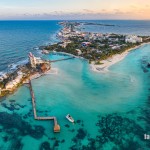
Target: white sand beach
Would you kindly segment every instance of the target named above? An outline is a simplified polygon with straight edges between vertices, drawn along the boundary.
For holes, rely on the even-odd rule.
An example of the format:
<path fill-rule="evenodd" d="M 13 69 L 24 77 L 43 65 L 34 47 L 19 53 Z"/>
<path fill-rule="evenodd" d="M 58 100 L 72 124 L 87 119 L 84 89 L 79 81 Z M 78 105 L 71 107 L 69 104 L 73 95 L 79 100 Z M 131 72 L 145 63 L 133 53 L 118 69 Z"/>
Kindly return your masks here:
<path fill-rule="evenodd" d="M 99 65 L 95 65 L 93 61 L 92 64 L 90 66 L 92 70 L 96 72 L 105 73 L 109 71 L 109 69 L 108 71 L 109 67 L 119 62 L 125 58 L 131 50 L 134 50 L 146 44 L 150 44 L 150 43 L 144 43 L 140 45 L 133 48 L 131 48 L 120 54 L 113 55 L 113 56 L 105 60 L 102 60 L 101 63 L 103 63 Z"/>

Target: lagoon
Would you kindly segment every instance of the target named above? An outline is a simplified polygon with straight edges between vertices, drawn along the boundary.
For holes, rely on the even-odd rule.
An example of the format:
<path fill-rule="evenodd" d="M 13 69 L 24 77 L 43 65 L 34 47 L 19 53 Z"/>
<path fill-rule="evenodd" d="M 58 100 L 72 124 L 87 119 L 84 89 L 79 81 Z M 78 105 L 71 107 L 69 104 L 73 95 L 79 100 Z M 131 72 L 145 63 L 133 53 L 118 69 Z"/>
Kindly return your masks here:
<path fill-rule="evenodd" d="M 56 116 L 61 127 L 61 132 L 57 134 L 53 134 L 53 121 L 34 121 L 31 100 L 31 98 L 28 87 L 23 86 L 16 92 L 12 95 L 8 96 L 1 101 L 0 110 L 0 130 L 1 128 L 0 145 L 0 149 L 9 149 L 13 148 L 26 150 L 31 149 L 36 150 L 44 148 L 64 150 L 70 149 L 74 150 L 83 149 L 98 149 L 111 150 L 112 148 L 117 149 L 136 149 L 141 148 L 148 149 L 150 146 L 148 141 L 144 140 L 144 134 L 150 132 L 149 123 L 149 116 L 150 112 L 149 108 L 150 84 L 149 80 L 150 72 L 146 65 L 150 60 L 150 45 L 147 44 L 137 49 L 132 51 L 121 61 L 109 68 L 110 71 L 106 73 L 97 73 L 92 71 L 87 61 L 76 58 L 51 64 L 53 68 L 57 68 L 58 73 L 53 75 L 47 75 L 32 81 L 33 89 L 35 93 L 38 115 L 41 116 Z M 53 60 L 66 57 L 68 56 L 51 54 L 49 55 L 43 55 L 43 58 Z M 69 112 L 74 118 L 76 122 L 75 124 L 70 123 L 65 117 Z"/>

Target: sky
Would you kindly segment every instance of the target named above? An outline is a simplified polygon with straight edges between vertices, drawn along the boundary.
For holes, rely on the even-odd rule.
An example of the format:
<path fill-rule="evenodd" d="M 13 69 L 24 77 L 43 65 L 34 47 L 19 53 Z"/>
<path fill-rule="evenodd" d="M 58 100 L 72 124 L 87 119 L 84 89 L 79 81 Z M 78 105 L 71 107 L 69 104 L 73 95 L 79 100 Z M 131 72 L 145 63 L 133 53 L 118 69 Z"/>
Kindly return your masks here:
<path fill-rule="evenodd" d="M 111 19 L 119 20 L 120 19 L 131 20 L 135 19 L 136 20 L 150 20 L 150 0 L 0 0 L 0 20 L 87 20 L 106 19 L 110 20 Z"/>

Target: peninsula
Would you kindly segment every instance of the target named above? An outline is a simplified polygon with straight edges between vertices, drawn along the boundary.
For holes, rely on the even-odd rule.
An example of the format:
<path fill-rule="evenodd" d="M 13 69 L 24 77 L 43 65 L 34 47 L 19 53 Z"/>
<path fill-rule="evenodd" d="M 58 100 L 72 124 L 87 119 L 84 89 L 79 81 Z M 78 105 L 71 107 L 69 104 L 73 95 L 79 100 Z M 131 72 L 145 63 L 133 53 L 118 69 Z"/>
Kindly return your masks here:
<path fill-rule="evenodd" d="M 130 35 L 112 34 L 114 33 L 104 34 L 99 33 L 83 32 L 81 30 L 82 22 L 69 22 L 67 21 L 63 22 L 59 22 L 62 27 L 61 31 L 57 34 L 57 35 L 61 41 L 57 43 L 43 47 L 42 46 L 42 51 L 45 55 L 51 52 L 63 52 L 67 53 L 72 54 L 78 57 L 82 57 L 88 60 L 91 65 L 92 70 L 103 72 L 101 71 L 106 71 L 108 67 L 117 62 L 121 60 L 126 56 L 129 51 L 137 48 L 145 43 L 146 43 L 150 42 L 150 36 L 142 36 Z"/>
<path fill-rule="evenodd" d="M 66 53 L 72 57 L 66 59 L 71 59 L 75 57 L 83 58 L 88 60 L 90 64 L 93 71 L 100 72 L 106 72 L 111 65 L 116 63 L 124 58 L 130 50 L 132 50 L 146 43 L 150 43 L 150 36 L 123 35 L 119 34 L 106 34 L 86 32 L 82 32 L 80 28 L 82 24 L 81 22 L 71 22 L 66 21 L 58 23 L 63 27 L 57 35 L 60 40 L 60 42 L 50 45 L 45 46 L 41 46 L 40 48 L 43 54 L 48 54 L 52 52 L 61 52 Z M 15 91 L 19 86 L 25 83 L 30 79 L 39 77 L 43 75 L 51 69 L 51 61 L 43 60 L 40 58 L 36 57 L 31 53 L 29 53 L 29 61 L 26 65 L 18 66 L 18 69 L 12 72 L 6 74 L 0 77 L 0 97 L 4 96 Z"/>

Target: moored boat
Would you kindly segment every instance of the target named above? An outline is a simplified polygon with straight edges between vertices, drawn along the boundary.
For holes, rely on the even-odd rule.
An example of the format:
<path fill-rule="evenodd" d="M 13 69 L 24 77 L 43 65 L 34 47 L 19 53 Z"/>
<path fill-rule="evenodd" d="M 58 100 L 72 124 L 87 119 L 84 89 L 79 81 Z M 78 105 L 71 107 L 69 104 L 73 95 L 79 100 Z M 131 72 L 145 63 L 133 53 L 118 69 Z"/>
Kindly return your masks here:
<path fill-rule="evenodd" d="M 70 122 L 74 123 L 74 120 L 70 114 L 67 114 L 66 117 Z"/>

